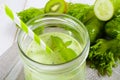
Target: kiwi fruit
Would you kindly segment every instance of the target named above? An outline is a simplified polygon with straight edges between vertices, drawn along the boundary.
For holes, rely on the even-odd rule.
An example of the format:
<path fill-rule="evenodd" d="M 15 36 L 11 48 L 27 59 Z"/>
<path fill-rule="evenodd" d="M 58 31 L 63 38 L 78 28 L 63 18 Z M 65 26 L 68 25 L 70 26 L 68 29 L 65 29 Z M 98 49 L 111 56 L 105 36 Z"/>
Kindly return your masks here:
<path fill-rule="evenodd" d="M 66 2 L 63 0 L 49 0 L 46 5 L 45 8 L 45 13 L 65 13 L 66 11 Z"/>

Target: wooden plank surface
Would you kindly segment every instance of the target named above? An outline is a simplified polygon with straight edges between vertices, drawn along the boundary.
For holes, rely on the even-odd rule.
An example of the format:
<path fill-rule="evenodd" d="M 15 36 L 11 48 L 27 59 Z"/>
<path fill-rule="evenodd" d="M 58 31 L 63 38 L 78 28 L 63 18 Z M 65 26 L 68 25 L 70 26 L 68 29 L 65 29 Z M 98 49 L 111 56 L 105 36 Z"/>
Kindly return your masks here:
<path fill-rule="evenodd" d="M 19 61 L 19 57 L 17 51 L 18 53 L 18 49 L 17 44 L 13 44 L 15 45 L 11 47 L 1 56 L 0 57 L 0 80 L 5 80 L 5 79 L 10 73 L 15 66 L 18 62 Z"/>
<path fill-rule="evenodd" d="M 1 8 L 0 9 L 0 56 L 13 44 L 15 35 L 16 35 L 16 27 L 14 23 L 5 15 L 3 8 Z M 0 0 L 0 7 L 1 7 L 1 5 L 5 4 L 9 6 L 14 12 L 18 12 L 24 9 L 25 3 L 26 5 L 26 0 Z"/>

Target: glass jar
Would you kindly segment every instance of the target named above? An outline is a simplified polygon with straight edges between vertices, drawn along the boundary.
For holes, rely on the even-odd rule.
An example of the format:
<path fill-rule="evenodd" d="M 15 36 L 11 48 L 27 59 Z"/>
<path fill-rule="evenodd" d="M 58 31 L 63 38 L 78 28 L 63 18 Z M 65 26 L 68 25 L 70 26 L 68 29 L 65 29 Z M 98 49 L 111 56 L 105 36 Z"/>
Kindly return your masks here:
<path fill-rule="evenodd" d="M 18 40 L 18 44 L 20 52 L 20 55 L 22 60 L 24 64 L 25 78 L 25 80 L 85 80 L 86 74 L 85 75 L 86 63 L 86 59 L 88 55 L 90 43 L 88 33 L 85 27 L 81 22 L 74 18 L 70 16 L 63 14 L 46 14 L 38 16 L 37 17 L 29 21 L 27 24 L 36 34 L 41 36 L 42 35 L 48 33 L 54 32 L 63 33 L 73 38 L 78 42 L 81 47 L 81 49 L 78 56 L 69 61 L 63 63 L 57 64 L 47 64 L 43 62 L 43 63 L 36 61 L 33 59 L 32 59 L 26 54 L 28 49 L 31 44 L 31 43 L 33 40 L 27 35 L 22 31 L 19 32 Z M 77 47 L 76 45 L 75 47 Z"/>

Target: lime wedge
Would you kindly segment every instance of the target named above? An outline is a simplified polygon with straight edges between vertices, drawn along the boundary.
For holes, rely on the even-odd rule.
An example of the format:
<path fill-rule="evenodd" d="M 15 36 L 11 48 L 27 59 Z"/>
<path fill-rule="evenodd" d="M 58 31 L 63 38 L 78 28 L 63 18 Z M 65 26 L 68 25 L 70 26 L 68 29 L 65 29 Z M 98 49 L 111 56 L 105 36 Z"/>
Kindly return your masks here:
<path fill-rule="evenodd" d="M 114 7 L 113 3 L 109 0 L 97 0 L 95 3 L 94 8 L 94 12 L 97 18 L 103 21 L 106 21 L 111 19 L 113 15 L 114 11 Z"/>

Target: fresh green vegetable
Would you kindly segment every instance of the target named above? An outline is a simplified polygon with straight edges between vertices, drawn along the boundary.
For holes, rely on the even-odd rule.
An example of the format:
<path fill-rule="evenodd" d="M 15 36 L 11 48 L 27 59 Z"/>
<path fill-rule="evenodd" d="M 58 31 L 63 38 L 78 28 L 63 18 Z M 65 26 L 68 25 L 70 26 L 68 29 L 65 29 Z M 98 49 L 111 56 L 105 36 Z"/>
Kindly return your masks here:
<path fill-rule="evenodd" d="M 103 37 L 104 39 L 99 39 L 97 40 L 95 44 L 91 46 L 89 55 L 87 60 L 88 60 L 89 63 L 90 61 L 90 65 L 92 68 L 96 68 L 99 72 L 101 75 L 105 75 L 106 74 L 110 76 L 112 75 L 112 68 L 116 66 L 117 65 L 118 65 L 117 61 L 118 63 L 120 59 L 120 28 L 119 23 L 120 25 L 120 18 L 119 13 L 120 12 L 116 13 L 114 17 L 104 25 L 105 33 L 108 35 L 105 37 Z M 113 38 L 115 39 L 112 39 L 108 38 L 109 37 Z M 101 34 L 103 33 L 101 30 Z M 109 39 L 105 39 L 106 38 L 107 38 Z"/>
<path fill-rule="evenodd" d="M 103 21 L 106 21 L 111 19 L 116 11 L 120 8 L 119 4 L 120 6 L 120 0 L 97 0 L 95 3 L 94 8 L 94 12 L 97 18 Z"/>
<path fill-rule="evenodd" d="M 89 55 L 87 61 L 90 62 L 90 67 L 95 68 L 98 70 L 101 75 L 105 75 L 106 74 L 110 76 L 112 75 L 112 68 L 116 66 L 118 64 L 115 62 L 119 61 L 120 57 L 120 40 L 116 38 L 117 39 L 109 40 L 103 39 L 99 39 L 95 42 L 97 43 L 95 44 L 92 46 L 91 46 Z"/>
<path fill-rule="evenodd" d="M 55 12 L 59 13 L 63 13 L 66 12 L 66 2 L 63 0 L 49 0 L 46 5 L 45 8 L 45 13 L 51 13 L 49 12 L 57 13 Z"/>
<path fill-rule="evenodd" d="M 48 40 L 48 44 L 47 45 L 57 54 L 61 54 L 61 56 L 65 59 L 63 60 L 68 61 L 75 58 L 77 56 L 76 52 L 75 52 L 70 48 L 67 47 L 72 43 L 72 41 L 62 42 L 64 41 L 60 38 L 56 36 L 51 36 L 49 42 Z"/>
<path fill-rule="evenodd" d="M 94 16 L 93 8 L 94 7 L 86 4 L 79 4 L 75 3 L 77 4 L 68 3 L 67 8 L 67 10 L 66 14 L 70 15 L 76 18 L 85 23 L 86 22 L 91 18 Z M 26 24 L 26 22 L 33 18 L 37 16 L 46 13 L 44 11 L 46 10 L 42 9 L 34 8 L 30 8 L 25 10 L 24 10 L 18 13 L 18 15 L 22 21 L 23 20 Z"/>
<path fill-rule="evenodd" d="M 113 19 L 114 18 L 120 17 L 120 8 L 119 8 L 114 15 Z"/>
<path fill-rule="evenodd" d="M 91 44 L 93 44 L 96 40 L 96 39 L 100 37 L 101 33 L 103 33 L 102 29 L 103 31 L 104 22 L 99 20 L 94 16 L 94 18 L 93 16 L 90 20 L 89 18 L 89 21 L 86 22 L 85 25 L 88 31 L 90 39 Z"/>
<path fill-rule="evenodd" d="M 115 18 L 114 18 L 108 22 L 107 22 L 105 26 L 105 30 L 108 36 L 112 37 L 110 38 L 115 38 L 119 33 L 120 35 L 120 16 Z"/>
<path fill-rule="evenodd" d="M 112 18 L 112 17 L 114 13 L 114 8 L 113 3 L 109 0 L 97 0 L 95 3 L 94 10 L 96 17 L 101 20 L 106 21 Z"/>
<path fill-rule="evenodd" d="M 29 9 L 24 10 L 18 13 L 18 15 L 23 22 L 26 23 L 31 19 L 39 15 L 44 14 L 44 9 L 33 8 L 29 8 Z"/>
<path fill-rule="evenodd" d="M 86 4 L 82 4 L 74 3 L 76 4 L 70 3 L 69 3 L 67 7 L 67 14 L 72 16 L 78 19 L 84 23 L 88 21 L 88 20 L 94 16 L 93 8 L 94 7 Z"/>

